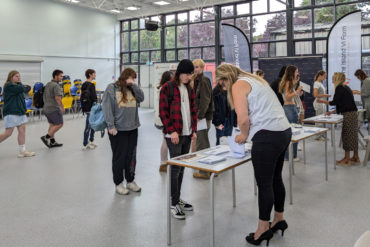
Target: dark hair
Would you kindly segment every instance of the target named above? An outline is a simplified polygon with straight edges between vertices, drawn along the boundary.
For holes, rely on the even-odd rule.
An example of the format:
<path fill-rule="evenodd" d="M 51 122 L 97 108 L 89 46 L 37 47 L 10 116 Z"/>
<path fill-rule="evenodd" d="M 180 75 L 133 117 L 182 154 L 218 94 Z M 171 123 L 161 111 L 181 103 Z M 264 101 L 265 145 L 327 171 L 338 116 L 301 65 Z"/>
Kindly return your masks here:
<path fill-rule="evenodd" d="M 259 68 L 256 72 L 256 75 L 261 76 L 265 75 L 264 74 L 264 72 L 260 69 Z"/>
<path fill-rule="evenodd" d="M 85 71 L 85 75 L 88 80 L 92 74 L 96 73 L 96 71 L 92 69 L 88 69 Z"/>
<path fill-rule="evenodd" d="M 52 76 L 54 78 L 59 75 L 64 73 L 62 72 L 64 71 L 62 71 L 58 69 L 57 69 L 53 71 Z"/>
<path fill-rule="evenodd" d="M 120 76 L 116 82 L 116 83 L 120 88 L 122 94 L 122 98 L 120 102 L 119 103 L 123 102 L 126 103 L 127 101 L 127 89 L 131 91 L 134 97 L 135 97 L 134 93 L 132 89 L 127 87 L 127 82 L 126 82 L 129 77 L 131 77 L 134 79 L 138 78 L 137 77 L 137 74 L 135 70 L 131 68 L 127 68 L 123 70 Z"/>
<path fill-rule="evenodd" d="M 288 85 L 288 92 L 290 92 L 293 88 L 293 83 L 295 79 L 294 72 L 298 69 L 297 67 L 293 65 L 289 65 L 286 69 L 283 77 L 279 86 L 279 92 L 283 94 L 286 88 L 287 83 Z"/>
<path fill-rule="evenodd" d="M 286 66 L 282 66 L 280 71 L 278 77 L 281 78 L 284 76 L 286 68 L 288 67 Z"/>
<path fill-rule="evenodd" d="M 357 70 L 356 71 L 354 75 L 357 77 L 359 77 L 361 81 L 365 80 L 368 76 L 367 76 L 366 72 L 362 71 L 364 70 L 359 69 Z"/>
<path fill-rule="evenodd" d="M 159 85 L 158 84 L 157 89 L 161 89 L 159 88 L 162 87 L 164 83 L 165 83 L 171 80 L 173 74 L 171 73 L 173 72 L 167 71 L 166 71 L 162 74 L 161 79 Z"/>
<path fill-rule="evenodd" d="M 326 72 L 322 70 L 319 70 L 315 76 L 314 81 L 317 81 L 318 77 L 323 75 L 327 73 Z"/>

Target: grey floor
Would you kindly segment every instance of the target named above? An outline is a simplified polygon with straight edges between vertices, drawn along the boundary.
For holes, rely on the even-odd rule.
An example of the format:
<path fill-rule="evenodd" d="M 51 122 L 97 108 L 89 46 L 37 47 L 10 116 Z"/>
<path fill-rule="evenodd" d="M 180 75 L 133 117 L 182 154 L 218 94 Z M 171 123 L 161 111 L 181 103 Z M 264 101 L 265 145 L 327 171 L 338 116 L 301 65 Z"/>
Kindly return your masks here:
<path fill-rule="evenodd" d="M 97 149 L 93 151 L 81 151 L 82 133 L 84 125 L 84 118 L 73 118 L 69 115 L 65 117 L 65 126 L 57 135 L 57 140 L 65 144 L 62 148 L 49 150 L 40 141 L 40 136 L 46 132 L 47 126 L 46 120 L 31 122 L 27 125 L 27 145 L 30 150 L 37 152 L 37 157 L 22 159 L 16 158 L 18 150 L 15 132 L 11 138 L 0 144 L 0 246 L 124 246 L 166 246 L 166 216 L 165 212 L 166 184 L 166 175 L 158 172 L 161 134 L 153 125 L 153 110 L 140 110 L 140 117 L 142 125 L 139 130 L 136 182 L 143 188 L 142 193 L 132 193 L 126 196 L 117 195 L 114 191 L 111 169 L 111 150 L 106 136 L 102 139 L 96 134 Z M 295 205 L 286 204 L 286 218 L 290 226 L 284 237 L 276 234 L 269 244 L 274 247 L 342 247 L 352 246 L 358 237 L 365 231 L 370 229 L 370 166 L 340 167 L 334 172 L 332 161 L 332 150 L 329 145 L 329 182 L 324 181 L 324 143 L 310 141 L 307 145 L 307 166 L 297 162 L 293 185 Z M 255 230 L 258 217 L 258 201 L 253 192 L 253 168 L 249 163 L 236 169 L 237 208 L 232 208 L 231 179 L 230 171 L 215 178 L 216 204 L 215 222 L 216 246 L 249 246 L 245 241 L 246 234 Z M 195 211 L 188 214 L 185 221 L 173 220 L 173 246 L 209 246 L 209 181 L 192 179 L 192 170 L 186 169 L 181 196 L 194 205 Z M 215 134 L 213 128 L 210 132 L 211 143 L 215 143 Z M 284 170 L 284 177 L 287 185 L 288 166 Z M 343 151 L 338 149 L 338 159 L 343 157 Z M 0 121 L 0 129 L 3 130 L 3 121 Z M 337 129 L 337 141 L 341 130 Z M 365 153 L 361 151 L 361 159 Z"/>

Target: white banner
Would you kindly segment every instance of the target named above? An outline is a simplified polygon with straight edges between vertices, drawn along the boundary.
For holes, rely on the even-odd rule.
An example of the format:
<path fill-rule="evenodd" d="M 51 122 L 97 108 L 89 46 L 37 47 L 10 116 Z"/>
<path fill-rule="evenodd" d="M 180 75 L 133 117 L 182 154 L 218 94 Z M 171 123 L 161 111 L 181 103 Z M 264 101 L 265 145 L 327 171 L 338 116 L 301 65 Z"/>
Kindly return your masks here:
<path fill-rule="evenodd" d="M 343 72 L 346 76 L 346 83 L 353 89 L 361 91 L 361 83 L 354 75 L 355 71 L 361 68 L 361 12 L 356 12 L 346 16 L 341 19 L 333 26 L 328 38 L 328 84 L 329 94 L 334 95 L 334 86 L 332 83 L 332 75 L 336 72 Z M 361 102 L 360 97 L 356 95 L 355 100 Z"/>

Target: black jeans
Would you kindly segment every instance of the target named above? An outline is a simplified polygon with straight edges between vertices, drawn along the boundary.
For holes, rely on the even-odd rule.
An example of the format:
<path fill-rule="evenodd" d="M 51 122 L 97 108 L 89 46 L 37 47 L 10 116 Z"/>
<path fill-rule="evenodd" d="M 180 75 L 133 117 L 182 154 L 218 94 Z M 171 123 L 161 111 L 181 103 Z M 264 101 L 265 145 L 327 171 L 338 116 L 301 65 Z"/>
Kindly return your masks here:
<path fill-rule="evenodd" d="M 282 178 L 282 172 L 284 161 L 284 154 L 289 145 L 292 133 L 290 128 L 284 131 L 272 131 L 262 130 L 257 132 L 252 139 L 253 143 L 252 150 L 252 161 L 254 169 L 254 172 L 258 188 L 259 219 L 265 221 L 269 221 L 271 212 L 273 205 L 276 212 L 284 212 L 285 193 L 285 189 Z"/>
<path fill-rule="evenodd" d="M 171 205 L 174 206 L 179 203 L 180 196 L 181 192 L 181 188 L 184 172 L 184 167 L 177 166 L 173 165 L 171 165 Z M 169 150 L 170 156 L 170 158 L 172 158 L 185 154 L 189 153 L 191 142 L 191 137 L 189 136 L 179 136 L 179 142 L 178 144 L 174 144 L 171 142 L 171 138 L 165 138 Z"/>
<path fill-rule="evenodd" d="M 125 170 L 125 177 L 128 183 L 133 181 L 135 177 L 136 159 L 136 153 L 138 134 L 138 129 L 128 131 L 118 131 L 115 136 L 109 134 L 109 137 L 113 154 L 112 161 L 113 180 L 116 186 L 123 182 L 124 178 L 123 174 L 123 170 Z"/>

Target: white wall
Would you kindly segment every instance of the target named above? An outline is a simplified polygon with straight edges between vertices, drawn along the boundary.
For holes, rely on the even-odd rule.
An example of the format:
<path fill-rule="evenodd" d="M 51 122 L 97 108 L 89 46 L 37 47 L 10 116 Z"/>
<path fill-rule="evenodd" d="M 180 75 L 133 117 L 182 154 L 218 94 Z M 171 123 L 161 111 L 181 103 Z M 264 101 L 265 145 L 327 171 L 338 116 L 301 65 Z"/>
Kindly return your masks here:
<path fill-rule="evenodd" d="M 49 0 L 0 0 L 0 55 L 9 55 L 16 58 L 19 56 L 32 58 L 34 56 L 40 57 L 44 60 L 41 64 L 41 79 L 44 83 L 50 80 L 52 71 L 57 68 L 63 70 L 65 74 L 70 75 L 71 80 L 78 79 L 85 80 L 84 71 L 89 68 L 95 69 L 97 73 L 97 83 L 99 89 L 105 89 L 106 85 L 112 81 L 112 76 L 118 76 L 119 72 L 119 23 L 114 15 L 105 14 L 97 11 L 78 7 Z"/>

